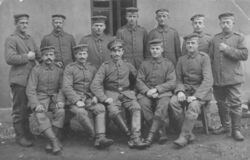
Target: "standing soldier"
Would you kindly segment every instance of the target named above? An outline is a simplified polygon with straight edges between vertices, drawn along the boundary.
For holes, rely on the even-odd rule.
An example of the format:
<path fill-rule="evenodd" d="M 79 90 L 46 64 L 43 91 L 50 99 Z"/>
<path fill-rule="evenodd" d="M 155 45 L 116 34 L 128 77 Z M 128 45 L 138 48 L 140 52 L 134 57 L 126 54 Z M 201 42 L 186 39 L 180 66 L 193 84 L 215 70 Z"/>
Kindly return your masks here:
<path fill-rule="evenodd" d="M 13 96 L 13 114 L 12 112 L 13 120 L 13 125 L 15 130 L 16 136 L 16 142 L 21 145 L 27 147 L 32 145 L 31 141 L 26 138 L 30 133 L 29 126 L 27 101 L 27 97 L 25 93 L 27 81 L 31 70 L 35 64 L 35 59 L 38 58 L 38 50 L 36 45 L 32 37 L 27 34 L 27 30 L 29 23 L 29 15 L 25 14 L 19 14 L 14 16 L 15 21 L 16 31 L 6 39 L 5 44 L 5 59 L 7 64 L 11 65 L 9 76 L 9 80 L 11 89 Z"/>
<path fill-rule="evenodd" d="M 241 65 L 241 61 L 247 60 L 248 56 L 248 51 L 244 43 L 244 37 L 240 34 L 233 31 L 233 27 L 235 22 L 235 18 L 233 13 L 224 13 L 219 15 L 220 25 L 222 32 L 215 35 L 211 42 L 209 53 L 211 57 L 212 67 L 214 79 L 214 95 L 217 102 L 219 114 L 222 126 L 222 127 L 215 131 L 214 134 L 230 133 L 230 118 L 231 116 L 232 128 L 232 136 L 235 140 L 243 142 L 244 138 L 240 131 L 242 109 L 241 111 L 240 88 L 243 81 L 243 73 Z"/>
<path fill-rule="evenodd" d="M 196 14 L 189 19 L 192 21 L 193 33 L 195 33 L 199 35 L 199 45 L 198 50 L 200 51 L 208 54 L 209 50 L 209 48 L 212 37 L 210 34 L 204 33 L 205 25 L 205 15 L 201 14 Z M 184 40 L 182 47 L 182 55 L 183 55 L 187 54 L 186 43 Z"/>
<path fill-rule="evenodd" d="M 97 68 L 105 61 L 110 59 L 109 51 L 107 47 L 107 45 L 113 38 L 110 36 L 105 34 L 104 31 L 106 29 L 106 25 L 105 22 L 107 18 L 106 16 L 93 16 L 92 19 L 92 34 L 86 36 L 81 39 L 80 44 L 88 44 L 88 52 L 89 54 L 88 61 L 92 64 Z"/>
<path fill-rule="evenodd" d="M 52 15 L 52 23 L 53 29 L 52 33 L 49 34 L 43 37 L 40 48 L 42 48 L 46 46 L 54 46 L 56 50 L 55 49 L 56 60 L 55 58 L 55 63 L 59 66 L 63 68 L 68 64 L 72 62 L 73 62 L 73 48 L 75 45 L 75 41 L 73 35 L 67 33 L 63 31 L 64 22 L 66 18 L 64 15 L 56 14 L 54 15 Z"/>
<path fill-rule="evenodd" d="M 70 104 L 70 111 L 75 114 L 76 117 L 83 128 L 86 128 L 92 138 L 96 137 L 95 141 L 94 146 L 98 148 L 104 148 L 109 146 L 113 144 L 113 140 L 106 138 L 105 134 L 106 130 L 105 125 L 105 107 L 101 104 L 97 102 L 97 98 L 91 93 L 90 88 L 90 84 L 96 72 L 96 68 L 88 63 L 86 62 L 88 57 L 88 44 L 80 44 L 82 45 L 75 46 L 74 49 L 76 61 L 70 64 L 65 68 L 64 75 L 63 90 L 66 97 Z M 90 113 L 94 114 L 95 120 L 95 128 L 94 128 L 88 115 Z"/>
<path fill-rule="evenodd" d="M 144 59 L 145 57 L 147 38 L 147 33 L 146 29 L 138 25 L 137 23 L 139 15 L 138 14 L 138 9 L 134 7 L 128 7 L 130 8 L 126 8 L 126 14 L 127 24 L 118 30 L 117 33 L 116 37 L 119 39 L 122 39 L 125 43 L 125 47 L 124 45 L 125 52 L 123 56 L 124 58 L 125 59 L 136 67 L 136 69 L 139 69 L 141 63 Z"/>
<path fill-rule="evenodd" d="M 122 56 L 124 52 L 123 45 L 123 41 L 118 39 L 112 41 L 108 44 L 108 48 L 109 48 L 111 52 L 111 56 L 112 60 L 107 61 L 102 64 L 97 72 L 93 81 L 91 85 L 91 90 L 101 102 L 106 104 L 109 115 L 109 117 L 113 120 L 115 124 L 121 128 L 123 132 L 131 138 L 128 143 L 129 147 L 133 148 L 137 148 L 141 149 L 147 146 L 142 142 L 140 137 L 141 135 L 141 108 L 137 101 L 135 93 L 133 90 L 130 90 L 130 76 L 135 78 L 136 74 L 136 70 L 133 65 L 122 60 Z M 121 115 L 122 107 L 130 112 L 132 118 L 131 123 L 132 121 L 131 128 L 131 134 L 124 120 Z"/>
<path fill-rule="evenodd" d="M 150 146 L 152 143 L 155 134 L 162 125 L 161 125 L 164 121 L 168 124 L 162 126 L 165 126 L 169 124 L 168 113 L 168 105 L 172 92 L 175 88 L 176 84 L 176 79 L 175 68 L 171 61 L 167 59 L 162 57 L 163 49 L 163 45 L 162 40 L 158 39 L 153 39 L 155 40 L 149 41 L 152 58 L 148 60 L 143 62 L 138 72 L 137 79 L 137 87 L 139 91 L 138 97 L 138 101 L 141 106 L 144 115 L 144 119 L 149 123 L 151 122 L 151 127 L 148 136 L 146 140 L 147 145 Z M 162 141 L 166 141 L 168 137 L 162 137 L 158 140 Z"/>
<path fill-rule="evenodd" d="M 55 155 L 61 151 L 62 146 L 58 139 L 58 135 L 60 135 L 60 129 L 63 127 L 65 114 L 64 109 L 64 98 L 61 90 L 63 70 L 57 66 L 56 66 L 54 62 L 55 58 L 55 48 L 52 46 L 48 46 L 41 49 L 42 55 L 42 59 L 43 61 L 41 65 L 38 65 L 33 68 L 29 77 L 28 83 L 27 85 L 26 92 L 29 102 L 31 108 L 39 125 L 39 129 L 41 133 L 45 134 L 45 135 L 51 142 L 44 148 L 48 151 L 52 151 Z M 53 114 L 51 122 L 46 113 L 50 110 Z"/>
<path fill-rule="evenodd" d="M 179 36 L 177 31 L 171 27 L 170 27 L 168 23 L 169 19 L 169 11 L 166 9 L 160 9 L 155 12 L 156 14 L 156 19 L 158 23 L 158 26 L 149 33 L 148 37 L 148 41 L 150 41 L 157 38 L 163 40 L 163 49 L 164 47 L 163 57 L 168 58 L 175 66 L 176 64 L 178 59 L 181 55 L 180 42 Z M 150 57 L 150 51 L 148 51 L 147 54 L 148 54 L 147 57 Z"/>
<path fill-rule="evenodd" d="M 171 98 L 170 105 L 169 107 L 173 110 L 173 116 L 176 121 L 176 126 L 182 124 L 181 131 L 178 139 L 174 141 L 174 145 L 175 144 L 180 147 L 183 147 L 194 140 L 195 138 L 192 132 L 194 125 L 195 121 L 198 117 L 201 112 L 201 106 L 212 99 L 212 88 L 213 80 L 211 68 L 211 64 L 209 56 L 205 53 L 199 51 L 198 48 L 199 35 L 193 33 L 193 34 L 184 37 L 186 44 L 187 54 L 181 57 L 178 61 L 176 68 L 177 82 L 177 86 L 175 91 L 175 95 Z M 184 117 L 182 116 L 184 111 Z"/>

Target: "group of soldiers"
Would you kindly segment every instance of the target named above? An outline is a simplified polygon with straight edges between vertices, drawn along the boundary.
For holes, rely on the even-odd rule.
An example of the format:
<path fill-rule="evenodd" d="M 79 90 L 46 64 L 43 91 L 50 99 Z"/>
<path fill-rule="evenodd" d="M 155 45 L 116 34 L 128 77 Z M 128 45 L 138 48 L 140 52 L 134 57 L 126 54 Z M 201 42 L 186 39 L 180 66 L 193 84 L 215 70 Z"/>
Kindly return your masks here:
<path fill-rule="evenodd" d="M 234 13 L 224 13 L 219 16 L 219 24 L 222 31 L 214 36 L 204 33 L 205 23 L 205 15 L 197 14 L 191 17 L 194 32 L 184 37 L 183 47 L 181 51 L 179 33 L 168 25 L 169 11 L 165 9 L 160 9 L 155 12 L 158 26 L 149 33 L 142 27 L 137 24 L 138 16 L 138 9 L 130 6 L 126 11 L 127 24 L 118 30 L 115 38 L 104 34 L 106 17 L 101 15 L 92 17 L 92 34 L 83 37 L 77 46 L 74 37 L 63 30 L 65 16 L 60 14 L 52 15 L 53 31 L 42 39 L 39 51 L 31 36 L 26 33 L 29 21 L 29 14 L 19 14 L 14 16 L 16 31 L 5 41 L 5 60 L 11 67 L 9 76 L 11 89 L 13 96 L 13 124 L 16 135 L 16 142 L 23 146 L 32 146 L 31 135 L 29 128 L 29 117 L 28 108 L 32 111 L 39 126 L 39 131 L 50 140 L 44 149 L 55 154 L 60 153 L 62 149 L 60 137 L 64 123 L 66 106 L 73 113 L 80 125 L 85 128 L 89 136 L 94 139 L 94 146 L 101 149 L 113 145 L 113 140 L 106 137 L 106 116 L 117 125 L 128 138 L 128 145 L 132 148 L 143 149 L 150 146 L 158 135 L 159 142 L 163 143 L 167 140 L 166 127 L 172 124 L 179 133 L 179 138 L 173 142 L 177 147 L 183 147 L 194 140 L 195 136 L 192 132 L 195 121 L 201 112 L 201 107 L 207 104 L 212 99 L 213 93 L 217 102 L 219 114 L 222 126 L 212 132 L 216 134 L 231 134 L 234 139 L 240 141 L 245 140 L 240 131 L 241 111 L 240 87 L 243 82 L 243 75 L 240 62 L 248 59 L 248 51 L 244 43 L 244 39 L 242 35 L 233 31 L 235 20 Z M 141 135 L 141 127 L 145 125 L 147 129 L 147 136 L 143 139 Z M 123 115 L 125 110 L 129 113 L 127 121 Z M 52 112 L 52 117 L 47 117 L 47 112 Z M 89 114 L 93 115 L 94 123 L 93 125 Z"/>

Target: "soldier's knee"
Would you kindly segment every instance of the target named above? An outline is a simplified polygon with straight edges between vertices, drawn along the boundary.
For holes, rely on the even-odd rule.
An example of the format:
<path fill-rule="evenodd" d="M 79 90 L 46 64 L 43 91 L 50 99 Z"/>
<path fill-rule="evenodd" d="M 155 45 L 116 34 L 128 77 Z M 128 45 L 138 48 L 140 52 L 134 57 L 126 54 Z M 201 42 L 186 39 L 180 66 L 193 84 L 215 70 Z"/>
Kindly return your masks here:
<path fill-rule="evenodd" d="M 84 117 L 88 116 L 88 112 L 83 108 L 78 108 L 76 114 L 75 112 L 76 116 L 77 119 L 82 119 Z"/>
<path fill-rule="evenodd" d="M 99 114 L 107 112 L 106 111 L 105 106 L 102 104 L 96 104 L 95 108 L 95 112 L 94 110 L 95 114 Z"/>
<path fill-rule="evenodd" d="M 133 101 L 130 108 L 131 111 L 140 111 L 141 109 L 141 107 L 137 101 Z"/>
<path fill-rule="evenodd" d="M 175 108 L 179 108 L 179 104 L 178 106 L 179 103 L 177 97 L 178 96 L 173 96 L 170 100 L 168 105 L 170 106 L 168 107 Z"/>
<path fill-rule="evenodd" d="M 65 110 L 63 109 L 58 109 L 56 112 L 56 114 L 61 116 L 65 116 Z"/>
<path fill-rule="evenodd" d="M 108 116 L 111 118 L 113 118 L 117 116 L 121 111 L 119 108 L 119 106 L 115 105 L 109 105 L 107 106 Z"/>
<path fill-rule="evenodd" d="M 39 113 L 35 113 L 35 115 L 38 121 L 46 121 L 48 119 L 47 115 L 43 112 Z"/>
<path fill-rule="evenodd" d="M 192 120 L 197 119 L 199 114 L 200 114 L 200 106 L 198 101 L 194 101 L 190 103 L 188 107 L 188 110 L 186 112 L 186 118 Z"/>

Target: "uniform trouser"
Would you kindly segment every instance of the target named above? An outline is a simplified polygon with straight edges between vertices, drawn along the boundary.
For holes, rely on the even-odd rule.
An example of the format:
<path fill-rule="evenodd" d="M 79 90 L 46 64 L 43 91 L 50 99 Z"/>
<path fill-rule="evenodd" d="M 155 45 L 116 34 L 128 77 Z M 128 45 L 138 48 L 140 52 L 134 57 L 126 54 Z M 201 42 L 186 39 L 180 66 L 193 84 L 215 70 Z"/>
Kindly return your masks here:
<path fill-rule="evenodd" d="M 65 112 L 64 108 L 56 108 L 56 103 L 57 103 L 56 99 L 56 95 L 48 96 L 50 95 L 37 95 L 39 102 L 45 109 L 45 111 L 43 112 L 34 112 L 36 119 L 39 125 L 39 129 L 40 133 L 44 132 L 44 131 L 52 126 L 54 126 L 58 128 L 63 128 L 65 116 Z M 46 115 L 49 110 L 52 114 L 51 120 L 50 117 Z"/>
<path fill-rule="evenodd" d="M 107 105 L 108 115 L 111 119 L 113 119 L 119 114 L 122 112 L 122 108 L 128 110 L 132 118 L 131 123 L 131 128 L 132 136 L 137 137 L 141 135 L 141 107 L 137 101 L 135 94 L 133 91 L 126 91 L 119 93 L 120 92 L 110 91 L 106 91 L 105 93 L 108 97 L 113 98 L 113 104 L 109 105 Z"/>
<path fill-rule="evenodd" d="M 39 129 L 40 133 L 44 132 L 47 129 L 52 127 L 53 126 L 54 126 L 58 128 L 63 128 L 64 123 L 65 113 L 64 109 L 54 109 L 56 110 L 52 111 L 52 116 L 51 120 L 47 115 L 46 112 L 36 112 L 34 113 L 36 118 L 39 125 Z"/>
<path fill-rule="evenodd" d="M 26 94 L 26 87 L 16 84 L 11 84 L 11 90 L 13 97 L 13 107 L 12 111 L 13 123 L 17 137 L 21 137 L 26 136 L 29 132 L 29 114 L 27 104 L 28 102 Z"/>
<path fill-rule="evenodd" d="M 94 128 L 88 115 L 89 113 L 94 115 L 96 118 L 97 119 L 103 119 L 103 122 L 105 122 L 105 109 L 104 105 L 98 103 L 94 105 L 88 105 L 84 107 L 80 108 L 79 107 L 75 105 L 71 105 L 70 107 L 70 111 L 76 116 L 77 121 L 79 121 L 83 126 L 84 127 L 90 132 L 94 131 Z M 103 126 L 100 126 L 100 125 L 101 124 L 96 124 L 94 125 L 99 126 L 98 129 L 95 130 L 96 134 L 101 134 L 105 133 L 105 128 L 107 127 Z M 101 122 L 99 120 L 95 122 L 97 123 Z M 94 133 L 90 133 L 92 134 Z M 91 135 L 93 136 L 95 135 Z"/>
<path fill-rule="evenodd" d="M 139 97 L 138 101 L 141 107 L 143 115 L 143 117 L 146 122 L 146 124 L 151 124 L 153 119 L 159 120 L 163 122 L 167 125 L 169 124 L 168 106 L 170 99 L 170 97 L 168 96 L 166 96 L 154 99 L 153 98 L 149 98 L 145 96 L 144 96 L 140 98 Z"/>
<path fill-rule="evenodd" d="M 170 101 L 169 106 L 171 109 L 173 114 L 172 116 L 176 122 L 177 125 L 181 126 L 181 134 L 185 136 L 190 136 L 188 135 L 192 134 L 192 130 L 194 125 L 195 120 L 196 120 L 201 112 L 201 106 L 205 104 L 205 102 L 197 100 L 195 100 L 188 104 L 188 106 L 186 106 L 186 108 L 181 104 L 178 101 L 177 96 L 173 96 Z"/>
<path fill-rule="evenodd" d="M 217 102 L 219 115 L 221 120 L 222 125 L 225 129 L 229 129 L 230 127 L 230 115 L 234 114 L 240 116 L 241 116 L 242 112 L 241 103 L 240 96 L 241 98 L 240 90 L 241 84 L 235 84 L 237 85 L 218 86 L 214 86 L 214 96 Z"/>

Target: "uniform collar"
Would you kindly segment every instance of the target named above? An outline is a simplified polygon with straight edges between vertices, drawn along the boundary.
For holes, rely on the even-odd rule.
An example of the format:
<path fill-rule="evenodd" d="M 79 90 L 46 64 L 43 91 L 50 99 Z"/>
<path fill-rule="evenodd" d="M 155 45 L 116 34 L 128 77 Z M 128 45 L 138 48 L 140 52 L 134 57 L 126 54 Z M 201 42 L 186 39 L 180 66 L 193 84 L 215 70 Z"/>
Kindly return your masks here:
<path fill-rule="evenodd" d="M 188 59 L 192 59 L 196 57 L 199 53 L 198 51 L 192 54 L 188 53 L 187 52 L 187 57 Z"/>
<path fill-rule="evenodd" d="M 156 29 L 160 32 L 168 32 L 169 28 L 169 26 L 163 26 L 163 27 L 158 25 Z"/>
<path fill-rule="evenodd" d="M 51 65 L 47 65 L 44 63 L 42 63 L 42 67 L 46 69 L 44 70 L 53 70 L 55 68 L 55 64 L 53 62 Z"/>
<path fill-rule="evenodd" d="M 99 36 L 94 33 L 91 35 L 94 37 L 95 41 L 99 41 L 97 40 L 103 41 L 104 39 L 104 33 L 100 35 Z"/>
<path fill-rule="evenodd" d="M 126 25 L 126 29 L 127 27 L 128 31 L 136 31 L 138 27 L 138 25 L 137 25 L 133 27 L 127 24 Z"/>
<path fill-rule="evenodd" d="M 77 67 L 81 70 L 84 70 L 85 69 L 86 71 L 87 67 L 87 62 L 84 64 L 78 63 L 80 62 L 75 62 Z"/>
<path fill-rule="evenodd" d="M 20 31 L 16 30 L 15 33 L 17 35 L 21 38 L 24 39 L 29 39 L 30 37 L 30 35 L 26 34 L 22 34 Z"/>
<path fill-rule="evenodd" d="M 157 63 L 159 64 L 162 63 L 164 58 L 162 57 L 158 57 L 160 58 L 151 58 L 151 63 L 154 63 L 152 64 Z"/>
<path fill-rule="evenodd" d="M 118 61 L 116 62 L 112 60 L 112 63 L 116 65 L 116 66 L 120 66 L 124 63 L 123 60 Z"/>
<path fill-rule="evenodd" d="M 61 38 L 64 34 L 64 31 L 63 30 L 59 32 L 57 32 L 54 30 L 53 29 L 52 34 L 57 37 L 61 36 Z"/>
<path fill-rule="evenodd" d="M 204 32 L 192 32 L 198 35 L 200 39 L 201 38 L 204 36 Z"/>
<path fill-rule="evenodd" d="M 231 37 L 234 33 L 233 31 L 231 32 L 227 34 L 226 34 L 222 32 L 219 34 L 221 39 L 226 38 L 226 39 Z"/>

